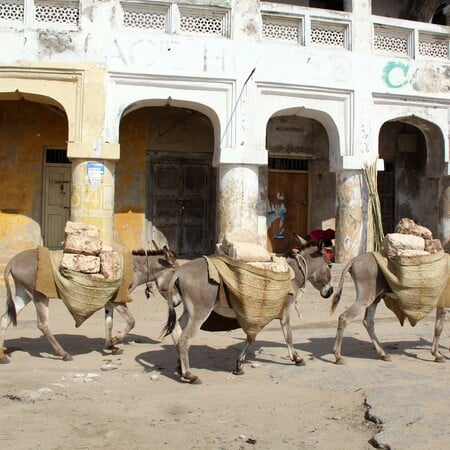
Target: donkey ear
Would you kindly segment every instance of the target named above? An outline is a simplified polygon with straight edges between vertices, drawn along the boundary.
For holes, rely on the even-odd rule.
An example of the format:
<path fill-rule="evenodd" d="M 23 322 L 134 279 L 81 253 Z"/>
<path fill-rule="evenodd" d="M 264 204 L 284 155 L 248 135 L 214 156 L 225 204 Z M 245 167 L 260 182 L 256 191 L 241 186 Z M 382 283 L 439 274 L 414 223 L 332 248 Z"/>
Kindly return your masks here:
<path fill-rule="evenodd" d="M 323 254 L 325 254 L 325 243 L 324 239 L 319 239 L 318 243 L 318 247 L 319 251 Z"/>
<path fill-rule="evenodd" d="M 295 238 L 297 241 L 302 247 L 306 245 L 307 243 L 307 241 L 301 237 L 301 236 L 294 232 L 293 235 L 294 233 Z"/>
<path fill-rule="evenodd" d="M 155 241 L 156 240 L 152 240 L 152 242 L 156 250 L 156 251 L 160 251 L 160 249 Z"/>
<path fill-rule="evenodd" d="M 170 250 L 167 245 L 164 245 L 163 250 L 163 252 L 167 261 L 172 265 L 176 265 L 177 263 L 176 258 L 177 260 L 175 253 Z"/>

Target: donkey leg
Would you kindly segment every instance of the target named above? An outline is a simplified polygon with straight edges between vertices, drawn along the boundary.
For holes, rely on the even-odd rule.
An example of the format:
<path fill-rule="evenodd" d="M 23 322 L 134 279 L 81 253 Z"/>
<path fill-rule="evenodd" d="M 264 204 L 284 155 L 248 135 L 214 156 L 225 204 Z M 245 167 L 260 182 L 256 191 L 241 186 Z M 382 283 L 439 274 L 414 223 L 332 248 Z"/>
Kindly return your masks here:
<path fill-rule="evenodd" d="M 347 325 L 347 323 L 357 316 L 360 312 L 362 307 L 359 302 L 356 302 L 346 310 L 339 316 L 338 323 L 336 338 L 333 351 L 335 356 L 335 364 L 343 364 L 344 362 L 341 352 L 344 331 Z"/>
<path fill-rule="evenodd" d="M 374 302 L 368 307 L 366 309 L 365 315 L 363 323 L 375 348 L 376 351 L 380 358 L 385 361 L 390 361 L 391 359 L 390 355 L 384 351 L 375 333 L 375 314 L 378 302 Z"/>
<path fill-rule="evenodd" d="M 113 317 L 114 311 L 114 306 L 110 303 L 112 302 L 108 302 L 105 306 L 105 339 L 105 343 L 104 348 L 110 350 L 114 349 L 113 348 L 112 339 Z"/>
<path fill-rule="evenodd" d="M 134 328 L 135 324 L 135 319 L 133 315 L 130 311 L 125 303 L 120 303 L 108 302 L 112 307 L 112 309 L 116 309 L 125 321 L 125 327 L 122 332 L 118 332 L 115 336 L 111 338 L 111 343 L 109 349 L 113 350 L 113 352 L 119 350 L 116 345 L 122 342 L 127 334 Z M 112 327 L 112 319 L 111 321 L 111 329 Z"/>
<path fill-rule="evenodd" d="M 291 361 L 292 361 L 297 365 L 305 365 L 304 359 L 298 354 L 294 348 L 293 343 L 292 331 L 290 324 L 290 310 L 284 311 L 280 322 L 283 333 L 288 350 L 289 357 Z"/>
<path fill-rule="evenodd" d="M 243 348 L 237 357 L 235 371 L 234 369 L 233 374 L 238 375 L 242 375 L 245 373 L 242 366 L 247 354 L 248 350 L 250 346 L 253 341 L 247 336 L 247 339 L 245 344 Z"/>
<path fill-rule="evenodd" d="M 9 363 L 9 359 L 4 352 L 4 344 L 7 330 L 11 323 L 11 319 L 7 311 L 3 315 L 0 320 L 0 364 L 5 363 Z M 19 283 L 17 283 L 15 295 L 13 300 L 16 313 L 16 317 L 31 300 L 31 296 L 25 291 Z"/>
<path fill-rule="evenodd" d="M 175 347 L 177 347 L 177 345 L 181 336 L 182 330 L 179 323 L 177 322 L 171 335 Z M 177 373 L 181 376 L 182 374 L 181 362 L 179 356 L 178 354 L 177 365 L 177 369 L 176 367 Z"/>
<path fill-rule="evenodd" d="M 189 317 L 186 326 L 183 330 L 179 339 L 176 345 L 177 350 L 181 367 L 181 375 L 182 379 L 188 381 L 192 384 L 201 382 L 199 378 L 190 371 L 190 367 L 189 358 L 188 354 L 190 346 L 190 341 L 197 333 L 200 329 L 203 322 L 205 321 L 209 314 L 209 312 L 206 312 L 204 317 L 198 317 L 196 316 L 195 320 L 193 317 Z"/>
<path fill-rule="evenodd" d="M 49 328 L 49 323 L 48 316 L 49 318 L 48 298 L 40 295 L 36 294 L 34 303 L 36 308 L 37 314 L 37 326 L 40 331 L 45 335 L 56 353 L 61 356 L 64 361 L 70 361 L 73 359 L 72 356 L 63 349 L 51 332 Z"/>
<path fill-rule="evenodd" d="M 6 311 L 1 318 L 0 321 L 0 363 L 9 363 L 9 359 L 7 357 L 4 352 L 4 344 L 6 333 L 7 330 L 11 323 L 11 320 Z"/>
<path fill-rule="evenodd" d="M 435 358 L 435 362 L 443 363 L 445 360 L 444 356 L 439 352 L 439 341 L 443 330 L 446 313 L 446 308 L 442 307 L 436 307 L 436 317 L 435 324 L 433 341 L 431 349 L 431 353 Z"/>

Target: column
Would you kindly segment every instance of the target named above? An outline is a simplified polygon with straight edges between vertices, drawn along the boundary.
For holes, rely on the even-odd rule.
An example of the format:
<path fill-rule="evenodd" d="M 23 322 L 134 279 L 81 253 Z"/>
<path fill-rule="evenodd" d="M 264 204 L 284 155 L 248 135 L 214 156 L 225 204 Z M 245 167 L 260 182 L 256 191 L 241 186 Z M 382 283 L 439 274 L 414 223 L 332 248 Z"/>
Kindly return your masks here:
<path fill-rule="evenodd" d="M 115 172 L 115 162 L 111 160 L 92 160 L 72 158 L 72 185 L 71 208 L 71 220 L 93 225 L 97 226 L 100 230 L 100 236 L 104 243 L 112 246 L 114 242 L 114 194 Z"/>
<path fill-rule="evenodd" d="M 346 263 L 352 258 L 366 251 L 367 227 L 367 190 L 362 171 L 358 170 L 345 170 L 337 173 L 336 180 L 337 184 L 336 189 L 337 202 L 336 221 L 336 262 L 341 263 Z"/>
<path fill-rule="evenodd" d="M 440 181 L 440 187 L 439 210 L 439 223 L 438 230 L 439 236 L 435 236 L 442 240 L 441 241 L 445 246 L 450 239 L 450 177 L 443 177 Z M 447 250 L 448 252 L 448 245 Z"/>
<path fill-rule="evenodd" d="M 220 165 L 219 172 L 218 213 L 218 238 L 220 243 L 226 234 L 236 234 L 244 236 L 251 242 L 259 241 L 259 243 L 265 243 L 265 236 L 258 236 L 258 221 L 257 204 L 259 187 L 258 184 L 258 166 L 254 165 Z"/>

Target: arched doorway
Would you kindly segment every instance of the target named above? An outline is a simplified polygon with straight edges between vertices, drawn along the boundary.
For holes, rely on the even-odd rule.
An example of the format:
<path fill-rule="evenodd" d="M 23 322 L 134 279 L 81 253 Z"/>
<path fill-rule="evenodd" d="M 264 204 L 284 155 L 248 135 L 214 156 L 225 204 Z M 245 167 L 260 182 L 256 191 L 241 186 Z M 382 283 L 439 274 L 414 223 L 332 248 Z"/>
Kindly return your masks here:
<path fill-rule="evenodd" d="M 130 210 L 145 217 L 141 229 L 134 229 L 133 233 L 140 233 L 143 241 L 149 245 L 154 241 L 161 246 L 166 243 L 180 255 L 195 255 L 212 253 L 215 242 L 215 207 L 216 175 L 212 163 L 214 147 L 214 132 L 210 119 L 199 111 L 189 108 L 168 106 L 147 106 L 134 110 L 123 117 L 120 128 L 121 160 L 117 163 L 116 174 L 116 195 L 115 208 L 117 215 Z"/>
<path fill-rule="evenodd" d="M 266 145 L 269 152 L 269 162 L 266 176 L 268 213 L 267 228 L 267 239 L 269 251 L 282 253 L 288 250 L 293 243 L 293 232 L 305 237 L 313 230 L 335 228 L 335 176 L 329 171 L 329 145 L 327 132 L 319 121 L 311 118 L 293 115 L 278 115 L 271 118 L 267 124 Z"/>
<path fill-rule="evenodd" d="M 39 102 L 32 101 L 33 95 L 16 93 L 2 94 L 0 104 L 0 171 L 2 178 L 2 188 L 0 192 L 0 207 L 1 213 L 0 240 L 2 249 L 17 252 L 23 249 L 35 247 L 42 244 L 52 249 L 60 249 L 64 240 L 64 226 L 70 215 L 71 162 L 67 159 L 68 122 L 65 112 L 50 99 L 39 97 Z"/>
<path fill-rule="evenodd" d="M 378 173 L 377 178 L 384 233 L 391 233 L 400 219 L 407 217 L 437 233 L 439 225 L 439 177 L 442 176 L 444 163 L 443 151 L 444 147 L 440 132 L 435 125 L 415 117 L 401 118 L 384 123 L 380 130 L 379 137 L 379 155 L 384 161 L 384 171 Z"/>

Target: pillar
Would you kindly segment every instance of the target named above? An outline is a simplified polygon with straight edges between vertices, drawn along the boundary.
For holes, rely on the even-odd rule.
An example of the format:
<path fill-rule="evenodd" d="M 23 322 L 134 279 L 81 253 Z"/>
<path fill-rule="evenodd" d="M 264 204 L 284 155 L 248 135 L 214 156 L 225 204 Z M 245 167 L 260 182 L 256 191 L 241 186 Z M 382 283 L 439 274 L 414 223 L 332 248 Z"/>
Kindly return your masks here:
<path fill-rule="evenodd" d="M 93 225 L 97 226 L 100 230 L 100 236 L 104 243 L 113 246 L 114 240 L 114 194 L 115 172 L 115 162 L 111 160 L 91 160 L 72 158 L 72 185 L 71 208 L 71 220 Z"/>
<path fill-rule="evenodd" d="M 445 246 L 450 239 L 450 177 L 443 177 L 440 181 L 439 215 L 438 237 Z"/>
<path fill-rule="evenodd" d="M 258 166 L 254 165 L 222 165 L 219 169 L 218 213 L 218 238 L 220 243 L 226 234 L 236 234 L 244 236 L 251 242 L 257 240 L 264 243 L 266 238 L 258 237 L 258 223 L 257 204 L 259 187 L 258 184 Z"/>
<path fill-rule="evenodd" d="M 366 251 L 367 227 L 367 190 L 362 171 L 358 170 L 345 170 L 337 173 L 336 182 L 337 182 L 336 191 L 337 200 L 336 223 L 336 262 L 341 263 L 346 263 L 352 258 Z"/>

